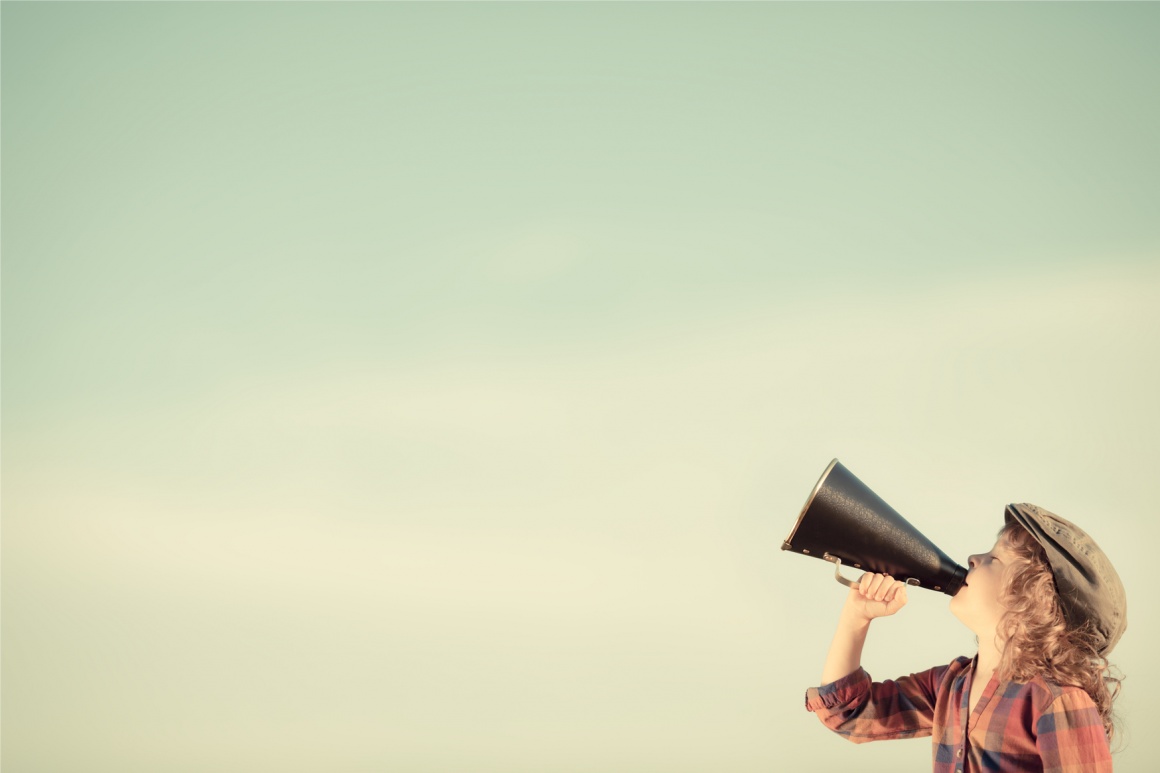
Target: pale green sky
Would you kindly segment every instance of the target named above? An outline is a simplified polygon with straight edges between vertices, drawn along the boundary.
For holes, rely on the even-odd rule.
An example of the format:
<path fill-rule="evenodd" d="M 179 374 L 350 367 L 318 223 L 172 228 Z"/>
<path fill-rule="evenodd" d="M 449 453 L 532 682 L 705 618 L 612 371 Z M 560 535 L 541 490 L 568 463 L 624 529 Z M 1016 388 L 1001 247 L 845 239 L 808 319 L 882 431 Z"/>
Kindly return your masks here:
<path fill-rule="evenodd" d="M 834 455 L 956 558 L 990 546 L 1007 501 L 1033 501 L 1087 527 L 1119 567 L 1130 598 L 1129 629 L 1112 658 L 1128 677 L 1120 703 L 1131 741 L 1115 762 L 1120 773 L 1151 770 L 1143 735 L 1160 714 L 1148 699 L 1160 686 L 1148 641 L 1160 633 L 1142 593 L 1159 528 L 1152 491 L 1160 450 L 1160 218 L 1160 6 L 1153 4 L 729 3 L 25 3 L 2 3 L 3 455 L 3 766 L 6 771 L 615 771 L 918 770 L 929 764 L 929 741 L 846 745 L 801 709 L 803 689 L 816 683 L 843 594 L 825 564 L 778 551 L 815 479 Z M 918 591 L 900 616 L 875 626 L 863 663 L 879 679 L 973 653 L 973 636 L 946 611 L 947 597 Z"/>

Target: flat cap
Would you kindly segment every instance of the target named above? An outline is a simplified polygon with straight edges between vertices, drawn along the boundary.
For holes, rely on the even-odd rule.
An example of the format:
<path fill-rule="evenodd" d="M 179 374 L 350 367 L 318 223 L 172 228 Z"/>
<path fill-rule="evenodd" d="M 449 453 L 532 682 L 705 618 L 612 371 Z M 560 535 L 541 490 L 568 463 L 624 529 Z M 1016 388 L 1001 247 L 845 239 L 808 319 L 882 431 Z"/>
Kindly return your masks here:
<path fill-rule="evenodd" d="M 1098 648 L 1099 654 L 1107 656 L 1126 629 L 1126 595 L 1122 582 L 1108 558 L 1088 534 L 1070 522 L 1036 505 L 1023 503 L 1007 505 L 1005 515 L 1006 522 L 1017 521 L 1035 538 L 1044 549 L 1052 570 L 1065 618 L 1069 626 L 1076 627 L 1090 620 L 1094 623 L 1102 640 Z"/>

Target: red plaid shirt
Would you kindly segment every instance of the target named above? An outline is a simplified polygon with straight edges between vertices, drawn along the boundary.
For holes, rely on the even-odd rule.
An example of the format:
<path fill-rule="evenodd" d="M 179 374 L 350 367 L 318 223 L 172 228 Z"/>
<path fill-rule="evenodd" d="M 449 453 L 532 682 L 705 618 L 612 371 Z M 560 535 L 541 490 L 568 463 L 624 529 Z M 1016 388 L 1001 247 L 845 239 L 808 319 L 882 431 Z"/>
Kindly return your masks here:
<path fill-rule="evenodd" d="M 863 668 L 831 683 L 806 691 L 806 708 L 816 713 L 826 726 L 855 743 L 889 739 L 933 736 L 933 773 L 977 773 L 981 771 L 1067 773 L 1109 773 L 1113 770 L 1109 746 L 1099 711 L 1088 694 L 1079 687 L 1059 685 L 1038 677 L 1029 683 L 1001 682 L 993 675 L 972 713 L 968 708 L 975 659 L 961 657 L 949 664 L 893 680 L 874 682 Z"/>

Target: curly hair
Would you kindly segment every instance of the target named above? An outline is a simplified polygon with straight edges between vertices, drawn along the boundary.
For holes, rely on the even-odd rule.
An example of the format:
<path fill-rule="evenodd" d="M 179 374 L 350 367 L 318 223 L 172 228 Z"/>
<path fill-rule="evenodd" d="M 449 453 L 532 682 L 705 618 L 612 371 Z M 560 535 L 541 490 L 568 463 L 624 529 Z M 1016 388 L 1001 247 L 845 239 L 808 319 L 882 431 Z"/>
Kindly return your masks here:
<path fill-rule="evenodd" d="M 1090 695 L 1099 711 L 1109 743 L 1116 733 L 1118 721 L 1113 711 L 1113 703 L 1120 690 L 1121 678 L 1113 675 L 1107 657 L 1098 653 L 1096 636 L 1090 622 L 1071 628 L 1065 619 L 1048 560 L 1042 547 L 1026 529 L 1016 522 L 1009 522 L 999 532 L 999 536 L 1018 560 L 1003 584 L 999 598 L 1005 609 L 997 629 L 999 639 L 1005 641 L 998 670 L 999 679 L 1022 682 L 1041 676 L 1058 684 L 1078 686 Z"/>

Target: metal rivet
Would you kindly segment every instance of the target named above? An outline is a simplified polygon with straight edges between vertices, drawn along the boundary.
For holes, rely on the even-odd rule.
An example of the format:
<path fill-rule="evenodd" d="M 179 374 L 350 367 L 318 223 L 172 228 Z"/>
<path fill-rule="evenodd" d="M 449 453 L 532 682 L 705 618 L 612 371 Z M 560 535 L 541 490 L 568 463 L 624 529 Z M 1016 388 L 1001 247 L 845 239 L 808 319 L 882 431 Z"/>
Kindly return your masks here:
<path fill-rule="evenodd" d="M 857 563 L 856 563 L 852 565 L 856 568 L 861 568 L 861 564 Z"/>
<path fill-rule="evenodd" d="M 803 553 L 805 554 L 809 554 L 811 552 L 807 549 L 803 549 Z"/>
<path fill-rule="evenodd" d="M 937 586 L 936 584 L 933 589 L 937 591 L 939 591 L 941 590 L 941 586 Z"/>

